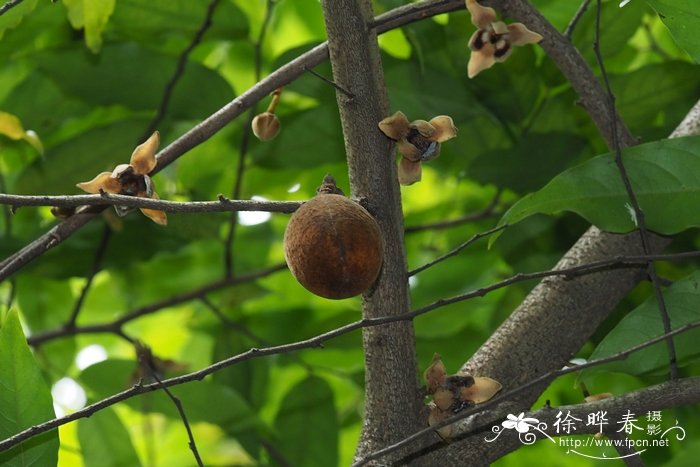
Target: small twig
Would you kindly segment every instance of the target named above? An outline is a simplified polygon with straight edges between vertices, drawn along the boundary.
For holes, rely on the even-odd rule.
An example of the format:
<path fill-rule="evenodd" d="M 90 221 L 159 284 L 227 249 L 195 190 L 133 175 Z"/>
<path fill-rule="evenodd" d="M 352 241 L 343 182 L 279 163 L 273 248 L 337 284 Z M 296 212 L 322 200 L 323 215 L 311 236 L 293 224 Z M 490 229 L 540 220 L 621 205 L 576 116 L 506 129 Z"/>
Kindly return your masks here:
<path fill-rule="evenodd" d="M 408 320 L 407 315 L 396 315 L 385 318 L 363 319 L 337 328 L 308 339 L 286 344 L 259 349 L 255 348 L 215 363 L 195 372 L 164 380 L 159 384 L 136 384 L 131 388 L 104 399 L 66 416 L 32 426 L 0 442 L 0 453 L 29 439 L 76 420 L 90 416 L 100 410 L 138 395 L 160 389 L 199 380 L 222 369 L 244 361 L 271 355 L 286 353 L 309 348 L 318 348 L 326 341 L 364 327 L 377 326 L 391 322 Z M 518 393 L 543 382 L 550 378 L 602 364 L 623 359 L 630 354 L 654 344 L 667 338 L 700 326 L 700 320 L 678 328 L 667 335 L 663 335 L 609 357 L 598 359 L 576 367 L 550 372 L 517 388 L 507 392 L 476 407 L 462 412 L 457 416 L 418 432 L 396 444 L 389 447 L 390 451 L 382 450 L 372 454 L 372 459 L 364 458 L 359 465 L 363 465 L 373 459 L 382 457 L 390 452 L 397 450 L 440 427 L 448 425 L 477 412 L 481 412 Z M 677 380 L 669 384 L 684 384 L 684 380 Z"/>
<path fill-rule="evenodd" d="M 198 451 L 192 431 L 182 404 L 179 398 L 172 393 L 159 377 L 151 361 L 147 358 L 140 356 L 139 359 L 144 366 L 145 364 L 150 373 L 150 376 L 153 377 L 159 386 L 171 400 L 175 406 L 186 430 L 189 440 L 188 445 L 194 456 L 198 466 L 203 467 L 204 465 Z"/>
<path fill-rule="evenodd" d="M 28 344 L 35 347 L 55 339 L 79 334 L 104 333 L 111 333 L 120 334 L 123 325 L 138 318 L 151 314 L 162 309 L 200 298 L 211 292 L 224 288 L 255 280 L 285 269 L 287 265 L 283 263 L 256 272 L 234 278 L 227 278 L 210 283 L 188 292 L 171 297 L 134 310 L 123 315 L 114 321 L 106 323 L 82 326 L 65 327 L 32 335 L 27 338 Z"/>
<path fill-rule="evenodd" d="M 236 169 L 236 174 L 232 191 L 232 198 L 236 199 L 240 198 L 242 190 L 243 179 L 246 166 L 246 157 L 248 153 L 252 131 L 251 128 L 252 122 L 257 112 L 257 102 L 255 102 L 250 109 L 246 125 L 243 132 L 239 149 L 239 156 Z M 273 0 L 267 0 L 265 14 L 258 37 L 254 44 L 254 61 L 255 79 L 257 83 L 261 80 L 262 66 L 262 47 L 275 4 Z M 228 233 L 224 242 L 224 272 L 227 277 L 233 277 L 234 273 L 234 263 L 233 252 L 235 236 L 238 224 L 238 211 L 233 211 L 230 216 Z M 269 106 L 274 109 L 279 99 L 280 87 L 273 92 L 273 98 Z"/>
<path fill-rule="evenodd" d="M 24 1 L 22 0 L 10 0 L 0 7 L 0 15 L 4 14 L 12 8 L 18 5 Z"/>
<path fill-rule="evenodd" d="M 166 113 L 172 97 L 173 92 L 178 82 L 184 74 L 185 69 L 189 56 L 194 49 L 201 41 L 205 33 L 211 26 L 214 12 L 220 1 L 221 0 L 211 0 L 206 12 L 205 17 L 190 43 L 179 56 L 175 71 L 170 78 L 165 86 L 161 101 L 156 113 L 139 141 L 144 141 L 156 130 Z"/>
<path fill-rule="evenodd" d="M 339 91 L 350 99 L 354 99 L 355 95 L 342 87 L 333 81 L 318 73 L 311 68 L 304 66 L 304 70 L 308 72 L 314 76 L 320 79 L 327 84 L 333 87 Z"/>
<path fill-rule="evenodd" d="M 613 148 L 615 155 L 615 162 L 619 171 L 634 213 L 637 227 L 639 232 L 644 254 L 647 255 L 651 252 L 649 234 L 646 226 L 645 215 L 640 206 L 624 164 L 620 142 L 618 137 L 615 101 L 615 97 L 612 91 L 600 49 L 600 30 L 601 0 L 597 0 L 595 31 L 595 35 L 593 47 L 608 97 L 608 105 L 611 121 L 611 128 L 613 139 Z M 665 333 L 669 332 L 672 328 L 670 317 L 667 310 L 658 275 L 653 261 L 648 261 L 647 266 L 647 271 L 652 283 Z M 666 341 L 669 360 L 671 379 L 676 379 L 678 375 L 678 368 L 674 340 L 670 338 Z"/>
<path fill-rule="evenodd" d="M 376 325 L 399 321 L 406 321 L 439 308 L 476 297 L 482 297 L 493 291 L 521 282 L 555 276 L 572 278 L 587 274 L 617 269 L 637 269 L 644 268 L 648 261 L 679 261 L 700 257 L 700 251 L 690 251 L 675 254 L 617 257 L 563 269 L 542 271 L 530 273 L 519 273 L 496 283 L 446 299 L 441 299 L 426 306 L 401 315 L 377 318 L 371 320 L 372 325 Z M 281 264 L 249 275 L 222 279 L 194 290 L 132 311 L 113 322 L 67 329 L 63 328 L 32 335 L 27 340 L 30 345 L 37 346 L 54 339 L 78 334 L 101 333 L 113 333 L 126 323 L 164 308 L 200 298 L 209 293 L 228 286 L 257 279 L 286 268 L 286 264 Z"/>
<path fill-rule="evenodd" d="M 571 40 L 573 32 L 578 23 L 585 13 L 587 9 L 590 4 L 591 0 L 583 0 L 581 4 L 569 23 L 566 28 L 563 34 L 568 40 Z"/>
<path fill-rule="evenodd" d="M 502 191 L 499 187 L 499 189 L 487 206 L 483 209 L 474 213 L 471 213 L 456 219 L 425 224 L 406 227 L 403 232 L 406 234 L 410 234 L 430 230 L 440 230 L 459 226 L 468 223 L 486 219 L 500 215 L 495 210 L 500 200 Z"/>
<path fill-rule="evenodd" d="M 478 240 L 508 227 L 508 223 L 474 235 L 469 239 L 447 253 L 413 270 L 408 272 L 408 278 L 423 271 L 445 260 L 457 255 L 464 249 L 474 243 Z"/>
<path fill-rule="evenodd" d="M 92 285 L 94 278 L 100 270 L 102 263 L 112 232 L 111 227 L 107 224 L 105 224 L 102 236 L 94 257 L 92 265 L 85 284 L 82 289 L 80 294 L 74 306 L 72 313 L 65 326 L 68 328 L 75 326 L 76 321 L 86 297 Z"/>
<path fill-rule="evenodd" d="M 548 372 L 520 386 L 498 395 L 490 400 L 474 407 L 463 411 L 436 424 L 421 430 L 398 442 L 375 452 L 353 463 L 352 467 L 360 467 L 372 461 L 380 459 L 391 453 L 398 451 L 416 442 L 421 438 L 430 434 L 439 429 L 476 414 L 484 412 L 514 397 L 530 388 L 547 382 L 557 377 L 615 361 L 624 360 L 631 354 L 674 336 L 695 328 L 700 327 L 700 321 L 694 321 L 678 328 L 670 333 L 666 333 L 641 344 L 634 346 L 608 357 L 592 360 L 584 364 L 565 368 Z M 677 380 L 670 383 L 663 383 L 668 385 L 681 382 Z"/>
<path fill-rule="evenodd" d="M 215 201 L 195 201 L 181 202 L 107 193 L 88 195 L 49 196 L 15 195 L 0 193 L 0 204 L 5 204 L 17 207 L 26 206 L 53 206 L 68 207 L 113 205 L 140 208 L 158 209 L 166 212 L 179 213 L 225 212 L 234 211 L 263 211 L 283 213 L 292 213 L 303 203 L 299 202 L 283 201 L 234 200 L 221 196 Z"/>

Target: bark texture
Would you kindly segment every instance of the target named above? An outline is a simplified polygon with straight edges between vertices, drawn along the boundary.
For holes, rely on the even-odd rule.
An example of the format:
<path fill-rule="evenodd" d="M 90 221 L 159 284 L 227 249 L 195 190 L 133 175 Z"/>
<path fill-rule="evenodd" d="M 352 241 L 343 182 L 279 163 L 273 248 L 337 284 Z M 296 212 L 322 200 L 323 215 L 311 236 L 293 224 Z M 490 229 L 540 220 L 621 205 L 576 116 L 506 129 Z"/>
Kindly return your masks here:
<path fill-rule="evenodd" d="M 409 309 L 405 253 L 403 241 L 403 218 L 392 143 L 378 129 L 378 122 L 389 114 L 381 61 L 375 31 L 370 26 L 373 18 L 370 0 L 323 0 L 322 5 L 325 17 L 329 49 L 334 81 L 343 90 L 336 93 L 345 142 L 352 195 L 361 199 L 378 221 L 384 241 L 384 266 L 375 289 L 363 296 L 363 315 L 367 318 L 407 313 Z M 356 455 L 362 456 L 406 437 L 420 427 L 422 400 L 419 389 L 412 322 L 398 322 L 384 326 L 363 329 L 365 356 L 365 422 Z"/>

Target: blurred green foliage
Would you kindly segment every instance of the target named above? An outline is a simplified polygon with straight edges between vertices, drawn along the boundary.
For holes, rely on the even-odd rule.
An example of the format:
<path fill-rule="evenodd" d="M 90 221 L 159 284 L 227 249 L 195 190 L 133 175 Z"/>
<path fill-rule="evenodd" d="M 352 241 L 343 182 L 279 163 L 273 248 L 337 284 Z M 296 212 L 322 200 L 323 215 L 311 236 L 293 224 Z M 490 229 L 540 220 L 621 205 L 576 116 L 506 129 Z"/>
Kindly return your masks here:
<path fill-rule="evenodd" d="M 498 196 L 495 207 L 479 218 L 451 228 L 420 230 L 406 234 L 409 269 L 418 267 L 495 225 L 507 208 L 528 193 L 537 191 L 558 174 L 607 151 L 569 84 L 539 47 L 518 48 L 508 61 L 467 80 L 468 40 L 474 29 L 465 10 L 412 24 L 381 37 L 385 78 L 392 111 L 403 110 L 411 120 L 449 114 L 460 130 L 457 138 L 444 144 L 440 158 L 424 165 L 424 181 L 401 189 L 406 227 L 453 220 L 483 211 Z M 117 0 L 112 11 L 83 12 L 82 22 L 68 15 L 73 3 L 27 0 L 0 18 L 0 110 L 17 118 L 23 130 L 34 130 L 45 151 L 39 152 L 34 141 L 0 134 L 0 192 L 30 194 L 78 194 L 75 184 L 126 161 L 156 112 L 179 57 L 201 24 L 209 1 Z M 200 451 L 207 465 L 275 465 L 279 457 L 295 465 L 349 465 L 362 425 L 363 358 L 359 331 L 328 341 L 323 348 L 251 360 L 222 370 L 205 380 L 173 388 L 186 410 Z M 86 281 L 106 222 L 115 229 L 77 319 L 77 325 L 106 323 L 144 306 L 164 301 L 222 278 L 230 214 L 171 214 L 166 229 L 135 213 L 118 220 L 110 211 L 0 285 L 0 313 L 16 308 L 28 335 L 58 329 L 69 319 Z M 246 147 L 247 119 L 242 116 L 153 178 L 162 199 L 207 200 L 232 193 L 239 159 L 245 156 L 241 198 L 308 200 L 326 173 L 333 173 L 344 191 L 349 192 L 342 135 L 332 87 L 307 73 L 286 87 L 278 110 L 283 132 L 268 144 L 252 139 Z M 360 298 L 333 302 L 309 295 L 285 270 L 250 282 L 213 291 L 205 299 L 173 304 L 128 323 L 122 331 L 153 349 L 166 377 L 198 369 L 254 347 L 284 344 L 311 337 L 360 318 Z M 697 21 L 690 14 L 660 17 L 642 1 L 634 0 L 622 9 L 612 0 L 603 2 L 601 46 L 621 114 L 642 143 L 666 137 L 700 95 L 697 37 L 682 33 Z M 207 32 L 191 54 L 159 126 L 163 147 L 256 82 L 256 45 L 265 19 L 265 0 L 221 0 Z M 117 465 L 193 466 L 182 422 L 164 393 L 147 394 L 60 429 L 59 466 L 97 465 L 107 456 Z M 553 217 L 533 216 L 506 230 L 490 250 L 485 239 L 410 280 L 414 308 L 488 285 L 513 274 L 550 268 L 588 226 L 572 213 Z M 65 377 L 76 380 L 90 403 L 128 388 L 139 379 L 133 345 L 113 334 L 86 334 L 54 340 L 34 349 L 38 366 L 22 359 L 28 373 L 39 367 L 48 386 Z M 521 301 L 535 283 L 524 282 L 426 314 L 415 320 L 419 368 L 424 369 L 438 351 L 449 369 L 459 368 Z M 277 0 L 258 57 L 263 76 L 326 38 L 318 0 Z M 268 222 L 237 227 L 232 261 L 237 276 L 283 262 L 282 240 L 287 216 L 274 214 Z M 13 216 L 4 205 L 0 217 L 0 255 L 5 258 L 57 223 L 47 209 L 22 208 Z M 600 341 L 625 346 L 629 311 L 645 302 L 652 292 L 642 285 L 629 296 L 578 355 L 587 359 Z M 590 383 L 590 391 L 622 393 L 658 381 L 658 376 L 621 364 L 613 369 L 602 369 Z M 540 463 L 563 465 L 612 465 L 567 455 L 544 443 L 520 449 L 495 464 L 501 466 Z M 560 31 L 565 28 L 580 2 L 537 0 L 532 2 Z M 594 8 L 590 6 L 571 38 L 593 68 Z M 661 465 L 684 449 L 674 466 L 700 452 L 700 443 L 686 441 L 642 456 L 651 465 Z M 580 402 L 582 393 L 571 378 L 561 378 L 541 398 L 555 404 Z M 697 407 L 673 411 L 692 438 L 700 432 Z M 676 279 L 692 273 L 696 263 L 663 264 L 663 276 Z M 696 231 L 688 231 L 673 244 L 676 250 L 698 249 Z M 85 367 L 86 347 L 104 349 L 107 359 Z M 406 3 L 394 0 L 374 0 L 377 13 Z M 683 375 L 697 374 L 696 354 L 690 351 Z M 674 214 L 681 218 L 696 210 L 690 203 Z M 650 357 L 663 359 L 664 347 L 649 349 Z M 324 63 L 314 70 L 330 78 L 330 64 Z M 0 347 L 21 347 L 19 340 L 5 339 Z M 669 1 L 648 1 L 659 13 Z M 618 216 L 611 206 L 598 206 L 602 214 Z M 7 437 L 32 418 L 1 432 Z M 696 0 L 677 1 L 681 12 Z M 48 410 L 35 416 L 50 419 Z M 683 228 L 695 223 L 682 218 Z"/>

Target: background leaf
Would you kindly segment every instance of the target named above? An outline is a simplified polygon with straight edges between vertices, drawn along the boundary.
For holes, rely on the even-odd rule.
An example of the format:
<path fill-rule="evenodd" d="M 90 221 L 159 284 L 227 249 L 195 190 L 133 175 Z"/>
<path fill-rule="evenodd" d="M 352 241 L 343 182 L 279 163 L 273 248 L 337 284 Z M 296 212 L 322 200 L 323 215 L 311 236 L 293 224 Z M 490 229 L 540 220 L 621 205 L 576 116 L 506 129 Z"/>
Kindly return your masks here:
<path fill-rule="evenodd" d="M 591 360 L 609 356 L 645 342 L 664 333 L 657 300 L 651 297 L 640 306 L 628 313 L 602 340 L 590 356 Z M 700 310 L 697 305 L 700 299 L 700 273 L 696 272 L 676 282 L 663 292 L 673 330 L 689 323 L 700 320 Z M 633 354 L 623 360 L 591 368 L 582 372 L 582 377 L 589 378 L 601 372 L 623 372 L 638 375 L 646 373 L 664 373 L 668 371 L 668 354 L 665 342 L 660 342 Z M 700 348 L 697 344 L 700 334 L 700 330 L 696 328 L 674 337 L 678 366 L 685 366 L 697 361 L 700 357 Z"/>
<path fill-rule="evenodd" d="M 658 141 L 630 148 L 623 151 L 623 160 L 640 205 L 645 214 L 646 224 L 650 230 L 664 234 L 678 233 L 691 227 L 700 226 L 700 210 L 698 205 L 700 186 L 700 137 L 695 136 Z M 620 233 L 631 231 L 636 227 L 630 212 L 629 201 L 612 154 L 605 154 L 564 172 L 557 176 L 542 189 L 521 199 L 505 213 L 499 224 L 513 224 L 536 213 L 555 214 L 565 210 L 575 212 L 603 230 Z"/>
<path fill-rule="evenodd" d="M 647 3 L 653 7 L 658 13 L 661 19 L 669 29 L 680 46 L 682 47 L 692 56 L 696 63 L 700 63 L 700 37 L 697 33 L 700 28 L 700 14 L 698 11 L 698 3 L 694 0 L 647 0 Z"/>
<path fill-rule="evenodd" d="M 78 423 L 78 437 L 85 465 L 98 465 L 106 467 L 139 467 L 141 463 L 137 455 L 128 432 L 124 425 L 112 408 L 107 408 L 94 414 L 88 418 L 80 419 Z"/>
<path fill-rule="evenodd" d="M 45 382 L 28 346 L 16 311 L 10 311 L 0 318 L 0 368 L 2 372 L 0 387 L 0 438 L 5 439 L 31 426 L 54 418 L 51 394 Z M 59 441 L 57 430 L 52 430 L 0 454 L 0 464 L 10 467 L 15 466 L 39 466 L 57 465 Z"/>
<path fill-rule="evenodd" d="M 284 434 L 279 441 L 279 448 L 287 461 L 292 465 L 338 465 L 338 423 L 336 417 L 333 394 L 327 382 L 318 377 L 310 376 L 296 385 L 286 394 L 275 420 L 275 427 L 278 433 Z"/>

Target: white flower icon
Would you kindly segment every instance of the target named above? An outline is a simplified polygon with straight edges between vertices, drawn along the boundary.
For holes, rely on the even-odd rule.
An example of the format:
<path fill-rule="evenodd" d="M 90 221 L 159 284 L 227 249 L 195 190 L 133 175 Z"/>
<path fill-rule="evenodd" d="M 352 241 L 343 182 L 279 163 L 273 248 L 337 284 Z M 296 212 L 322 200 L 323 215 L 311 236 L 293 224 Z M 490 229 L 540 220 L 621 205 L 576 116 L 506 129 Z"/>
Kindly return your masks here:
<path fill-rule="evenodd" d="M 507 429 L 515 429 L 520 433 L 527 433 L 531 427 L 536 427 L 539 422 L 536 418 L 524 417 L 524 412 L 522 412 L 517 416 L 510 414 L 507 415 L 507 420 L 502 422 L 502 426 Z"/>

